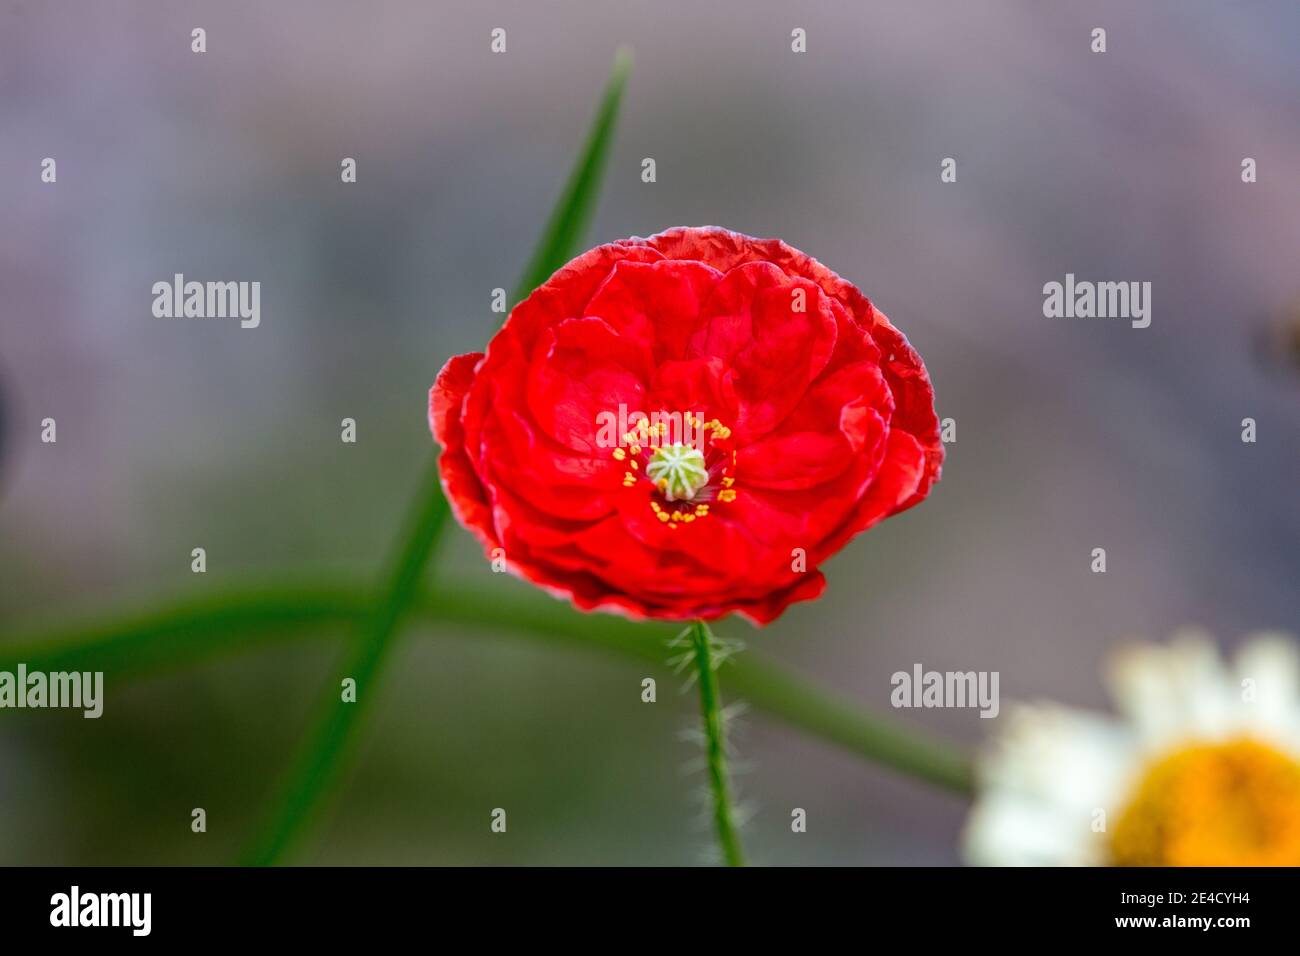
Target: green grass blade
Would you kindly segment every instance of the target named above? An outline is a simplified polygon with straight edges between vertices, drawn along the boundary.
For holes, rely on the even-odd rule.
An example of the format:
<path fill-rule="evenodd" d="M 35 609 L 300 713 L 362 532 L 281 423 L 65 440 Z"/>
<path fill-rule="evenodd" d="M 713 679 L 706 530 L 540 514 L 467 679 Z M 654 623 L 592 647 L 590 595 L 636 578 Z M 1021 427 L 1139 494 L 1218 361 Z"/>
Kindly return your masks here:
<path fill-rule="evenodd" d="M 727 685 L 732 696 L 755 704 L 773 716 L 811 735 L 910 777 L 958 794 L 968 795 L 973 792 L 972 770 L 968 759 L 949 745 L 891 721 L 865 714 L 854 706 L 818 688 L 805 680 L 747 651 L 730 662 L 727 672 Z"/>
<path fill-rule="evenodd" d="M 0 671 L 13 671 L 20 661 L 31 671 L 103 671 L 108 682 L 127 681 L 221 658 L 246 650 L 299 639 L 311 629 L 329 629 L 358 621 L 370 603 L 368 592 L 354 584 L 325 586 L 286 583 L 263 586 L 241 587 L 174 599 L 149 610 L 128 612 L 105 621 L 102 612 L 92 622 L 76 623 L 55 629 L 29 629 L 0 642 Z"/>
<path fill-rule="evenodd" d="M 291 770 L 288 783 L 273 815 L 242 861 L 251 865 L 269 865 L 281 859 L 312 821 L 323 795 L 330 790 L 339 775 L 343 756 L 365 711 L 378 692 L 377 680 L 399 622 L 413 601 L 423 570 L 445 524 L 448 512 L 435 467 L 427 476 L 417 501 L 419 505 L 408 524 L 382 595 L 363 620 L 345 662 L 327 689 L 316 729 Z M 355 702 L 342 700 L 342 682 L 347 677 L 355 681 Z"/>
<path fill-rule="evenodd" d="M 574 167 L 516 290 L 515 302 L 522 300 L 577 254 L 592 219 L 612 144 L 613 133 L 632 62 L 630 51 L 621 48 L 617 53 L 611 74 L 579 160 Z"/>
<path fill-rule="evenodd" d="M 403 537 L 404 545 L 373 615 L 363 626 L 351 655 L 333 685 L 327 688 L 321 723 L 291 772 L 290 783 L 270 822 L 245 858 L 245 862 L 262 866 L 278 862 L 311 821 L 322 798 L 337 778 L 342 757 L 366 702 L 376 694 L 381 667 L 445 521 L 447 507 L 440 491 L 435 467 L 425 489 L 418 493 L 415 517 Z M 612 133 L 630 67 L 630 56 L 620 51 L 585 145 L 519 286 L 519 297 L 527 294 L 575 254 L 592 216 L 612 140 Z M 340 701 L 340 682 L 345 676 L 356 680 L 357 700 L 353 704 Z"/>
<path fill-rule="evenodd" d="M 319 640 L 323 634 L 363 621 L 372 604 L 365 589 L 350 581 L 307 585 L 296 583 L 240 588 L 209 597 L 180 599 L 145 614 L 125 616 L 116 624 L 32 633 L 0 644 L 0 670 L 13 671 L 21 661 L 31 670 L 104 670 L 107 682 L 125 682 L 292 640 Z M 972 790 L 967 759 L 947 745 L 895 723 L 871 716 L 749 650 L 729 661 L 726 674 L 731 693 L 785 723 L 823 741 L 914 778 L 962 795 Z M 578 613 L 561 603 L 537 596 L 521 597 L 459 589 L 416 598 L 411 618 L 432 631 L 464 629 L 502 638 L 536 641 L 630 659 L 667 673 L 665 644 L 680 628 L 654 622 L 635 623 L 614 616 Z"/>

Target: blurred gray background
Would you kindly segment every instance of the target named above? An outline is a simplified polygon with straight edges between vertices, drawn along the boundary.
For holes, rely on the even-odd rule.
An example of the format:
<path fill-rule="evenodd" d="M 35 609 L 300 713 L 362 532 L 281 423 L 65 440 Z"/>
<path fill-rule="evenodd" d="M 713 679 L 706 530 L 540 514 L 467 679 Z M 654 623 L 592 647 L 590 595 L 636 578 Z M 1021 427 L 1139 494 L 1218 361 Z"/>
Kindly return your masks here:
<path fill-rule="evenodd" d="M 0 638 L 19 627 L 290 572 L 377 574 L 430 454 L 425 391 L 448 355 L 481 348 L 495 326 L 489 290 L 513 286 L 579 145 L 617 46 L 632 46 L 636 62 L 591 243 L 706 222 L 788 241 L 857 283 L 922 352 L 958 437 L 931 500 L 855 541 L 826 567 L 829 593 L 760 632 L 732 623 L 722 629 L 874 711 L 889 711 L 890 673 L 912 668 L 1000 670 L 1002 695 L 1105 707 L 1097 665 L 1115 643 L 1197 623 L 1231 643 L 1255 628 L 1300 626 L 1300 375 L 1266 370 L 1251 351 L 1254 334 L 1295 307 L 1300 226 L 1300 7 L 1293 2 L 917 2 L 402 2 L 4 2 L 0 6 L 0 373 L 6 428 L 0 470 Z M 640 665 L 501 638 L 410 629 L 399 647 L 357 759 L 326 822 L 297 859 L 321 863 L 693 863 L 709 842 L 684 741 L 696 701 L 662 682 L 658 706 L 639 702 Z M 104 717 L 0 711 L 0 863 L 226 863 L 243 841 L 304 728 L 337 646 L 321 640 L 111 689 Z M 965 805 L 752 714 L 738 741 L 754 816 L 744 834 L 758 863 L 952 863 Z M 152 318 L 150 285 L 173 275 L 262 282 L 262 326 Z M 1070 271 L 1081 279 L 1153 282 L 1153 324 L 1043 318 L 1041 287 Z M 444 579 L 525 591 L 492 575 L 467 533 L 451 528 L 438 567 Z M 971 746 L 990 728 L 972 711 L 908 711 L 890 715 Z M 490 835 L 487 814 L 499 805 L 511 813 L 508 837 Z M 190 574 L 190 548 L 207 548 L 208 575 Z M 192 806 L 208 809 L 209 833 L 189 833 Z M 808 833 L 789 833 L 792 806 L 809 810 Z M 358 444 L 339 443 L 339 420 L 358 420 Z M 490 54 L 489 30 L 507 28 L 508 53 Z M 1107 28 L 1109 52 L 1089 52 L 1091 27 Z M 58 185 L 39 182 L 43 157 L 58 159 Z M 1089 573 L 1092 548 L 1107 548 L 1109 573 Z M 358 183 L 339 182 L 343 156 L 358 159 Z M 40 444 L 42 418 L 58 420 L 58 444 Z M 1259 183 L 1240 182 L 1242 157 L 1258 160 Z M 940 184 L 940 160 L 957 159 L 958 183 Z M 790 52 L 792 28 L 807 29 L 808 53 Z M 189 51 L 194 26 L 207 29 L 207 54 Z M 1245 416 L 1258 420 L 1258 444 L 1240 442 Z M 645 156 L 657 159 L 657 183 L 639 180 Z"/>

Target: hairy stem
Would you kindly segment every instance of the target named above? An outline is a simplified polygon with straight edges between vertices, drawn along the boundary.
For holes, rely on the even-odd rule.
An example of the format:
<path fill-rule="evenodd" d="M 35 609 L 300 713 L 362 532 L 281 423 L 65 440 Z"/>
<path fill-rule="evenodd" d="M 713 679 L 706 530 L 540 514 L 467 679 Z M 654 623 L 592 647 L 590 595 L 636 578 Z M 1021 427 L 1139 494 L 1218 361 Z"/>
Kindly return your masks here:
<path fill-rule="evenodd" d="M 744 866 L 744 856 L 737 831 L 730 789 L 730 778 L 727 765 L 725 730 L 722 717 L 714 654 L 714 638 L 708 626 L 700 619 L 691 624 L 691 634 L 699 686 L 701 713 L 705 731 L 707 760 L 715 829 L 727 865 L 735 867 Z"/>

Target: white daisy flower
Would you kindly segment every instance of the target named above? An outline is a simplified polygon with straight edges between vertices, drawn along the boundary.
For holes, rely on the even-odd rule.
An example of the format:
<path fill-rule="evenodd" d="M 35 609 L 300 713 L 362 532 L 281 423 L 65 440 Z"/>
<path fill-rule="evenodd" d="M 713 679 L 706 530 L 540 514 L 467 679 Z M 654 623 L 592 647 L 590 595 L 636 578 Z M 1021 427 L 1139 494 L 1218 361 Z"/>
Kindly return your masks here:
<path fill-rule="evenodd" d="M 1090 865 L 1243 866 L 1300 865 L 1300 653 L 1294 640 L 1282 634 L 1259 634 L 1248 640 L 1230 667 L 1221 660 L 1210 638 L 1198 632 L 1183 632 L 1167 645 L 1135 645 L 1115 655 L 1107 682 L 1122 717 L 1117 718 L 1046 703 L 1008 707 L 1003 727 L 977 761 L 977 797 L 964 833 L 966 858 L 979 865 Z"/>

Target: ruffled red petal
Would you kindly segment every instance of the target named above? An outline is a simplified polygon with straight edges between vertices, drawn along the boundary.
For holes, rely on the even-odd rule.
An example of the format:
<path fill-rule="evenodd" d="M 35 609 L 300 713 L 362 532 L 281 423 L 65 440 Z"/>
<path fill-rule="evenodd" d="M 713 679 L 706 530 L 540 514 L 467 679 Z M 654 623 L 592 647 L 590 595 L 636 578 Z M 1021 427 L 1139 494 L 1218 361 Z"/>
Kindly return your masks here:
<path fill-rule="evenodd" d="M 944 458 L 929 379 L 919 356 L 869 299 L 819 262 L 777 240 L 758 240 L 719 228 L 682 229 L 594 248 L 561 269 L 517 307 L 484 353 L 449 360 L 430 391 L 429 426 L 444 450 L 439 460 L 443 486 L 457 519 L 475 534 L 488 552 L 502 548 L 511 571 L 584 609 L 608 610 L 634 617 L 682 619 L 739 613 L 760 626 L 774 619 L 792 602 L 817 598 L 827 585 L 817 566 L 859 532 L 926 497 Z M 617 413 L 621 404 L 626 412 L 690 412 L 730 430 L 714 452 L 709 481 L 699 501 L 669 503 L 625 454 L 617 458 L 598 430 L 601 413 Z"/>

